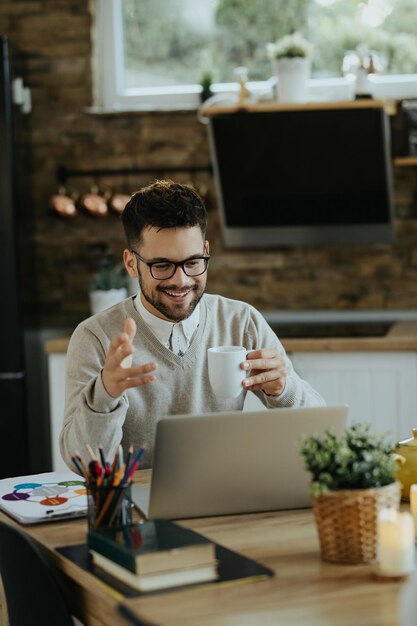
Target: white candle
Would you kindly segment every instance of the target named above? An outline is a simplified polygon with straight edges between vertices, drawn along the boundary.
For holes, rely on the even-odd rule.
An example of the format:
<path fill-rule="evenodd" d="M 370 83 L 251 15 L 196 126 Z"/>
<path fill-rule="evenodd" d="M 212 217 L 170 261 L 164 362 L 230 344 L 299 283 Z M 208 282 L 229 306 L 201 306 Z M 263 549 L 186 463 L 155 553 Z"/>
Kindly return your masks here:
<path fill-rule="evenodd" d="M 393 509 L 382 509 L 378 516 L 377 539 L 377 551 L 379 567 L 379 573 L 384 576 L 402 576 L 410 574 L 414 570 L 415 562 L 415 532 L 413 516 L 408 512 L 399 512 Z"/>
<path fill-rule="evenodd" d="M 415 525 L 415 530 L 416 536 L 417 538 L 417 484 L 412 484 L 410 488 L 410 495 L 409 493 L 410 501 L 410 505 L 411 513 L 413 517 Z"/>

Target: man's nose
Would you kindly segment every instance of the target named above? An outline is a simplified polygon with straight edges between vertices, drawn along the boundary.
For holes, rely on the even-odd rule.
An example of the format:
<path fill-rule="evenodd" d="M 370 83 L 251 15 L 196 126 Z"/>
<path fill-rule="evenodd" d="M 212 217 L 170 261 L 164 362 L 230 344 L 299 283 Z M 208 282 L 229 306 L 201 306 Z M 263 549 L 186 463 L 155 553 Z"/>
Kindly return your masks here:
<path fill-rule="evenodd" d="M 177 266 L 175 270 L 174 274 L 171 279 L 175 279 L 176 282 L 180 282 L 181 284 L 185 284 L 187 283 L 189 278 L 182 267 L 181 266 Z"/>

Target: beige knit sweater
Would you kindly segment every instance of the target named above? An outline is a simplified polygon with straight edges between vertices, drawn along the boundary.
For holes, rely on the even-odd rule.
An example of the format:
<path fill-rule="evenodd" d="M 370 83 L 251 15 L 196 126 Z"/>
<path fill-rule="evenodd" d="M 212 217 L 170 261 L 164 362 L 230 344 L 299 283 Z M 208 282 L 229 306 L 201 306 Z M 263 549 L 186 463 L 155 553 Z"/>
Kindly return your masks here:
<path fill-rule="evenodd" d="M 248 351 L 263 348 L 278 348 L 286 362 L 287 376 L 286 387 L 280 396 L 267 396 L 257 393 L 266 407 L 316 406 L 325 405 L 323 398 L 305 381 L 298 376 L 277 337 L 260 313 L 249 304 L 215 295 L 205 294 L 201 301 L 200 321 L 186 354 L 181 358 L 160 343 L 134 307 L 133 298 L 129 298 L 105 311 L 86 319 L 75 330 L 68 346 L 65 409 L 64 421 L 60 437 L 61 453 L 69 467 L 74 470 L 70 457 L 77 449 L 87 460 L 86 447 L 87 442 L 94 448 L 101 444 L 110 460 L 121 442 L 125 452 L 131 443 L 137 449 L 144 445 L 146 449 L 140 467 L 151 466 L 156 420 L 161 416 L 171 414 L 193 414 L 231 410 L 242 410 L 245 398 L 245 389 L 235 400 L 218 400 L 212 391 L 208 379 L 206 352 L 208 348 L 219 345 L 244 345 Z M 122 331 L 124 322 L 129 316 L 135 320 L 137 328 L 134 344 L 133 364 L 142 364 L 152 361 L 157 361 L 156 381 L 144 386 L 127 390 L 120 398 L 114 399 L 108 395 L 102 384 L 101 371 L 112 337 Z"/>

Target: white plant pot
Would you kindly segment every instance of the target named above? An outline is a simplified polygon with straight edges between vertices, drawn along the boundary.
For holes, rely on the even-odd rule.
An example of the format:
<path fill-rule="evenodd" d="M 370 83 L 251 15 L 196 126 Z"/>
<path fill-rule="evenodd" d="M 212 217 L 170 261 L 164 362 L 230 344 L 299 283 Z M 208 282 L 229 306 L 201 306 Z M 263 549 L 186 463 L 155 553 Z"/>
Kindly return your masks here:
<path fill-rule="evenodd" d="M 118 289 L 111 289 L 106 291 L 100 290 L 94 291 L 89 293 L 90 301 L 90 309 L 92 314 L 95 314 L 104 310 L 121 301 L 127 297 L 127 292 L 126 288 L 120 288 Z"/>
<path fill-rule="evenodd" d="M 279 102 L 298 103 L 306 102 L 307 98 L 307 85 L 310 74 L 310 60 L 307 58 L 294 57 L 296 58 L 283 58 L 275 60 L 275 73 L 278 81 L 277 88 L 277 98 Z"/>

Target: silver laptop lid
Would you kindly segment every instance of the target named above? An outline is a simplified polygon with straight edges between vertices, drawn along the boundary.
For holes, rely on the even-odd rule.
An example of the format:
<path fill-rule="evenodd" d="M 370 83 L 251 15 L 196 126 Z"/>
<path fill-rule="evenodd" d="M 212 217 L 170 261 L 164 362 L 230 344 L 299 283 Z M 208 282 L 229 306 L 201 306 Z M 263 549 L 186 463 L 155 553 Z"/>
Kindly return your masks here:
<path fill-rule="evenodd" d="M 330 427 L 337 434 L 341 434 L 347 423 L 348 405 L 309 408 L 284 408 L 243 412 L 239 411 L 163 417 L 157 423 L 148 517 L 173 519 L 310 507 L 309 489 L 310 475 L 304 468 L 298 445 L 301 434 L 322 433 Z"/>

